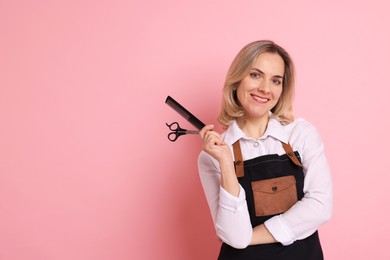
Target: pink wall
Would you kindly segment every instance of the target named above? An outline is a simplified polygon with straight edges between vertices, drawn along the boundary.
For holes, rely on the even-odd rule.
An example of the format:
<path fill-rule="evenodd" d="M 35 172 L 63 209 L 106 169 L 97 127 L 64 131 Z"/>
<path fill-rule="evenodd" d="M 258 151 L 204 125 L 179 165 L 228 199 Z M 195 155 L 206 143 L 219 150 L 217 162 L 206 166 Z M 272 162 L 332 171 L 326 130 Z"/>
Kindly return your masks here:
<path fill-rule="evenodd" d="M 314 123 L 322 134 L 333 172 L 335 191 L 335 207 L 333 220 L 321 228 L 320 232 L 327 259 L 390 259 L 386 240 L 390 230 L 388 153 L 389 103 L 390 18 L 388 1 L 328 1 L 320 6 L 310 1 L 191 1 L 117 1 L 39 1 L 1 0 L 0 8 L 0 259 L 84 259 L 215 259 L 218 248 L 206 202 L 199 182 L 196 164 L 200 143 L 196 136 L 187 136 L 172 144 L 166 139 L 167 129 L 164 123 L 178 120 L 183 126 L 191 128 L 181 117 L 164 104 L 165 96 L 172 95 L 206 123 L 214 123 L 218 111 L 222 84 L 228 67 L 234 56 L 243 45 L 256 39 L 272 39 L 286 48 L 294 57 L 298 74 L 295 113 Z"/>

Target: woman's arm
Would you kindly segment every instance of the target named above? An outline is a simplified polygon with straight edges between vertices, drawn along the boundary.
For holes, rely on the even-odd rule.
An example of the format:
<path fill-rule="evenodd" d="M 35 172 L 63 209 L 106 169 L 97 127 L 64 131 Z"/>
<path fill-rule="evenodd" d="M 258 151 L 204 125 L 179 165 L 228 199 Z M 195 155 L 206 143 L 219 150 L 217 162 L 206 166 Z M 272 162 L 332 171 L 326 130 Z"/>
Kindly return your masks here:
<path fill-rule="evenodd" d="M 203 150 L 209 154 L 218 161 L 220 169 L 221 177 L 221 187 L 228 192 L 234 196 L 238 197 L 240 186 L 236 176 L 231 151 L 227 145 L 224 142 L 221 136 L 215 131 L 210 131 L 215 127 L 212 125 L 207 125 L 200 131 L 200 135 L 203 141 Z"/>
<path fill-rule="evenodd" d="M 211 130 L 213 126 L 206 126 L 200 133 L 204 144 L 203 149 L 198 158 L 198 167 L 201 181 L 212 216 L 217 235 L 223 241 L 233 247 L 238 248 L 244 248 L 248 246 L 252 237 L 252 228 L 245 198 L 245 192 L 239 183 L 235 174 L 233 160 L 231 150 L 223 141 L 219 134 Z"/>
<path fill-rule="evenodd" d="M 253 229 L 252 239 L 251 240 L 250 245 L 267 244 L 274 243 L 278 242 L 272 235 L 265 226 L 266 225 L 262 224 L 260 225 L 259 225 L 254 228 Z"/>
<path fill-rule="evenodd" d="M 304 183 L 304 197 L 284 213 L 274 217 L 268 220 L 264 223 L 266 227 L 276 240 L 280 242 L 284 245 L 288 245 L 292 243 L 296 240 L 303 239 L 314 233 L 319 227 L 330 219 L 332 214 L 332 183 L 330 171 L 324 151 L 324 147 L 321 138 L 315 127 L 306 121 L 302 121 L 292 135 L 290 140 L 294 150 L 298 150 L 301 156 L 305 174 Z"/>
<path fill-rule="evenodd" d="M 202 151 L 199 156 L 198 161 L 198 166 L 200 178 L 214 224 L 217 236 L 224 242 L 229 245 L 236 248 L 244 248 L 248 246 L 252 237 L 252 228 L 251 224 L 245 196 L 245 192 L 241 186 L 238 197 L 234 196 L 221 187 L 221 175 L 218 162 L 208 154 L 206 152 Z"/>

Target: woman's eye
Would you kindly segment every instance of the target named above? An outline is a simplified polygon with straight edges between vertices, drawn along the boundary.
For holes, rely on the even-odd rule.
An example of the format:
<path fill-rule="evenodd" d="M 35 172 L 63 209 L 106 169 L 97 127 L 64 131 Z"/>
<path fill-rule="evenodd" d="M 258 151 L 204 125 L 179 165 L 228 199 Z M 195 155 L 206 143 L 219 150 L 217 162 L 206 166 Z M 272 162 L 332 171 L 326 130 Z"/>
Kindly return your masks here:
<path fill-rule="evenodd" d="M 252 72 L 251 74 L 250 72 L 250 76 L 253 78 L 257 78 L 255 79 L 259 78 L 260 78 L 260 77 L 259 73 L 256 73 Z"/>
<path fill-rule="evenodd" d="M 276 79 L 274 80 L 273 81 L 275 85 L 280 85 L 282 82 L 280 80 Z"/>

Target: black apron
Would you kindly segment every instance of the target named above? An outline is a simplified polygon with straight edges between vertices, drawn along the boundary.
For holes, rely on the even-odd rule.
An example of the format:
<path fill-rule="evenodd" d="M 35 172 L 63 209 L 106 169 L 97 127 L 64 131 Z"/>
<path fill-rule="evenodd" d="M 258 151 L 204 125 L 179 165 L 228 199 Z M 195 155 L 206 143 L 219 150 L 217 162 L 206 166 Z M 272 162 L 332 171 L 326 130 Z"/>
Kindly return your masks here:
<path fill-rule="evenodd" d="M 284 149 L 287 153 L 282 155 L 274 154 L 266 155 L 251 159 L 243 162 L 239 141 L 233 145 L 235 160 L 236 173 L 239 182 L 245 191 L 246 195 L 246 199 L 252 227 L 262 224 L 270 218 L 281 213 L 263 216 L 259 216 L 257 209 L 255 207 L 254 193 L 252 188 L 254 183 L 262 180 L 266 180 L 274 178 L 290 178 L 294 175 L 297 196 L 296 199 L 301 200 L 303 197 L 303 191 L 304 177 L 302 165 L 300 163 L 298 152 L 294 152 L 289 144 L 282 143 Z M 236 249 L 224 243 L 222 244 L 218 260 L 293 260 L 297 259 L 302 260 L 323 260 L 323 255 L 317 231 L 315 233 L 305 239 L 295 241 L 292 245 L 284 246 L 280 243 L 276 243 L 250 246 L 244 249 Z M 279 188 L 275 185 L 272 190 Z"/>

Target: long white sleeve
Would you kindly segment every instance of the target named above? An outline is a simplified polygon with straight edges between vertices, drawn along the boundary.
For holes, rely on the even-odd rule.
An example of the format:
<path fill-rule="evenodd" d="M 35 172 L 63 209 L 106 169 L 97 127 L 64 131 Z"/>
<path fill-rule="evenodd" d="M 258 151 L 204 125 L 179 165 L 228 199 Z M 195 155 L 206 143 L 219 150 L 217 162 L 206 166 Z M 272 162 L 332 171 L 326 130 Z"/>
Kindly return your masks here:
<path fill-rule="evenodd" d="M 218 164 L 211 156 L 204 152 L 201 152 L 198 161 L 198 165 L 201 181 L 212 216 L 217 234 L 221 240 L 235 248 L 244 248 L 248 246 L 251 240 L 252 234 L 252 228 L 245 197 L 245 192 L 241 186 L 238 198 L 233 196 L 220 186 L 220 181 L 221 177 Z"/>
<path fill-rule="evenodd" d="M 280 242 L 284 245 L 288 245 L 292 243 L 296 240 L 304 239 L 314 233 L 320 226 L 331 218 L 332 212 L 332 183 L 330 171 L 324 151 L 324 147 L 321 139 L 316 129 L 307 122 L 302 122 L 294 132 L 301 133 L 298 135 L 292 135 L 291 139 L 297 138 L 292 142 L 293 149 L 299 151 L 304 169 L 305 178 L 304 179 L 304 197 L 285 213 L 274 217 L 266 221 L 265 225 L 272 235 Z"/>

